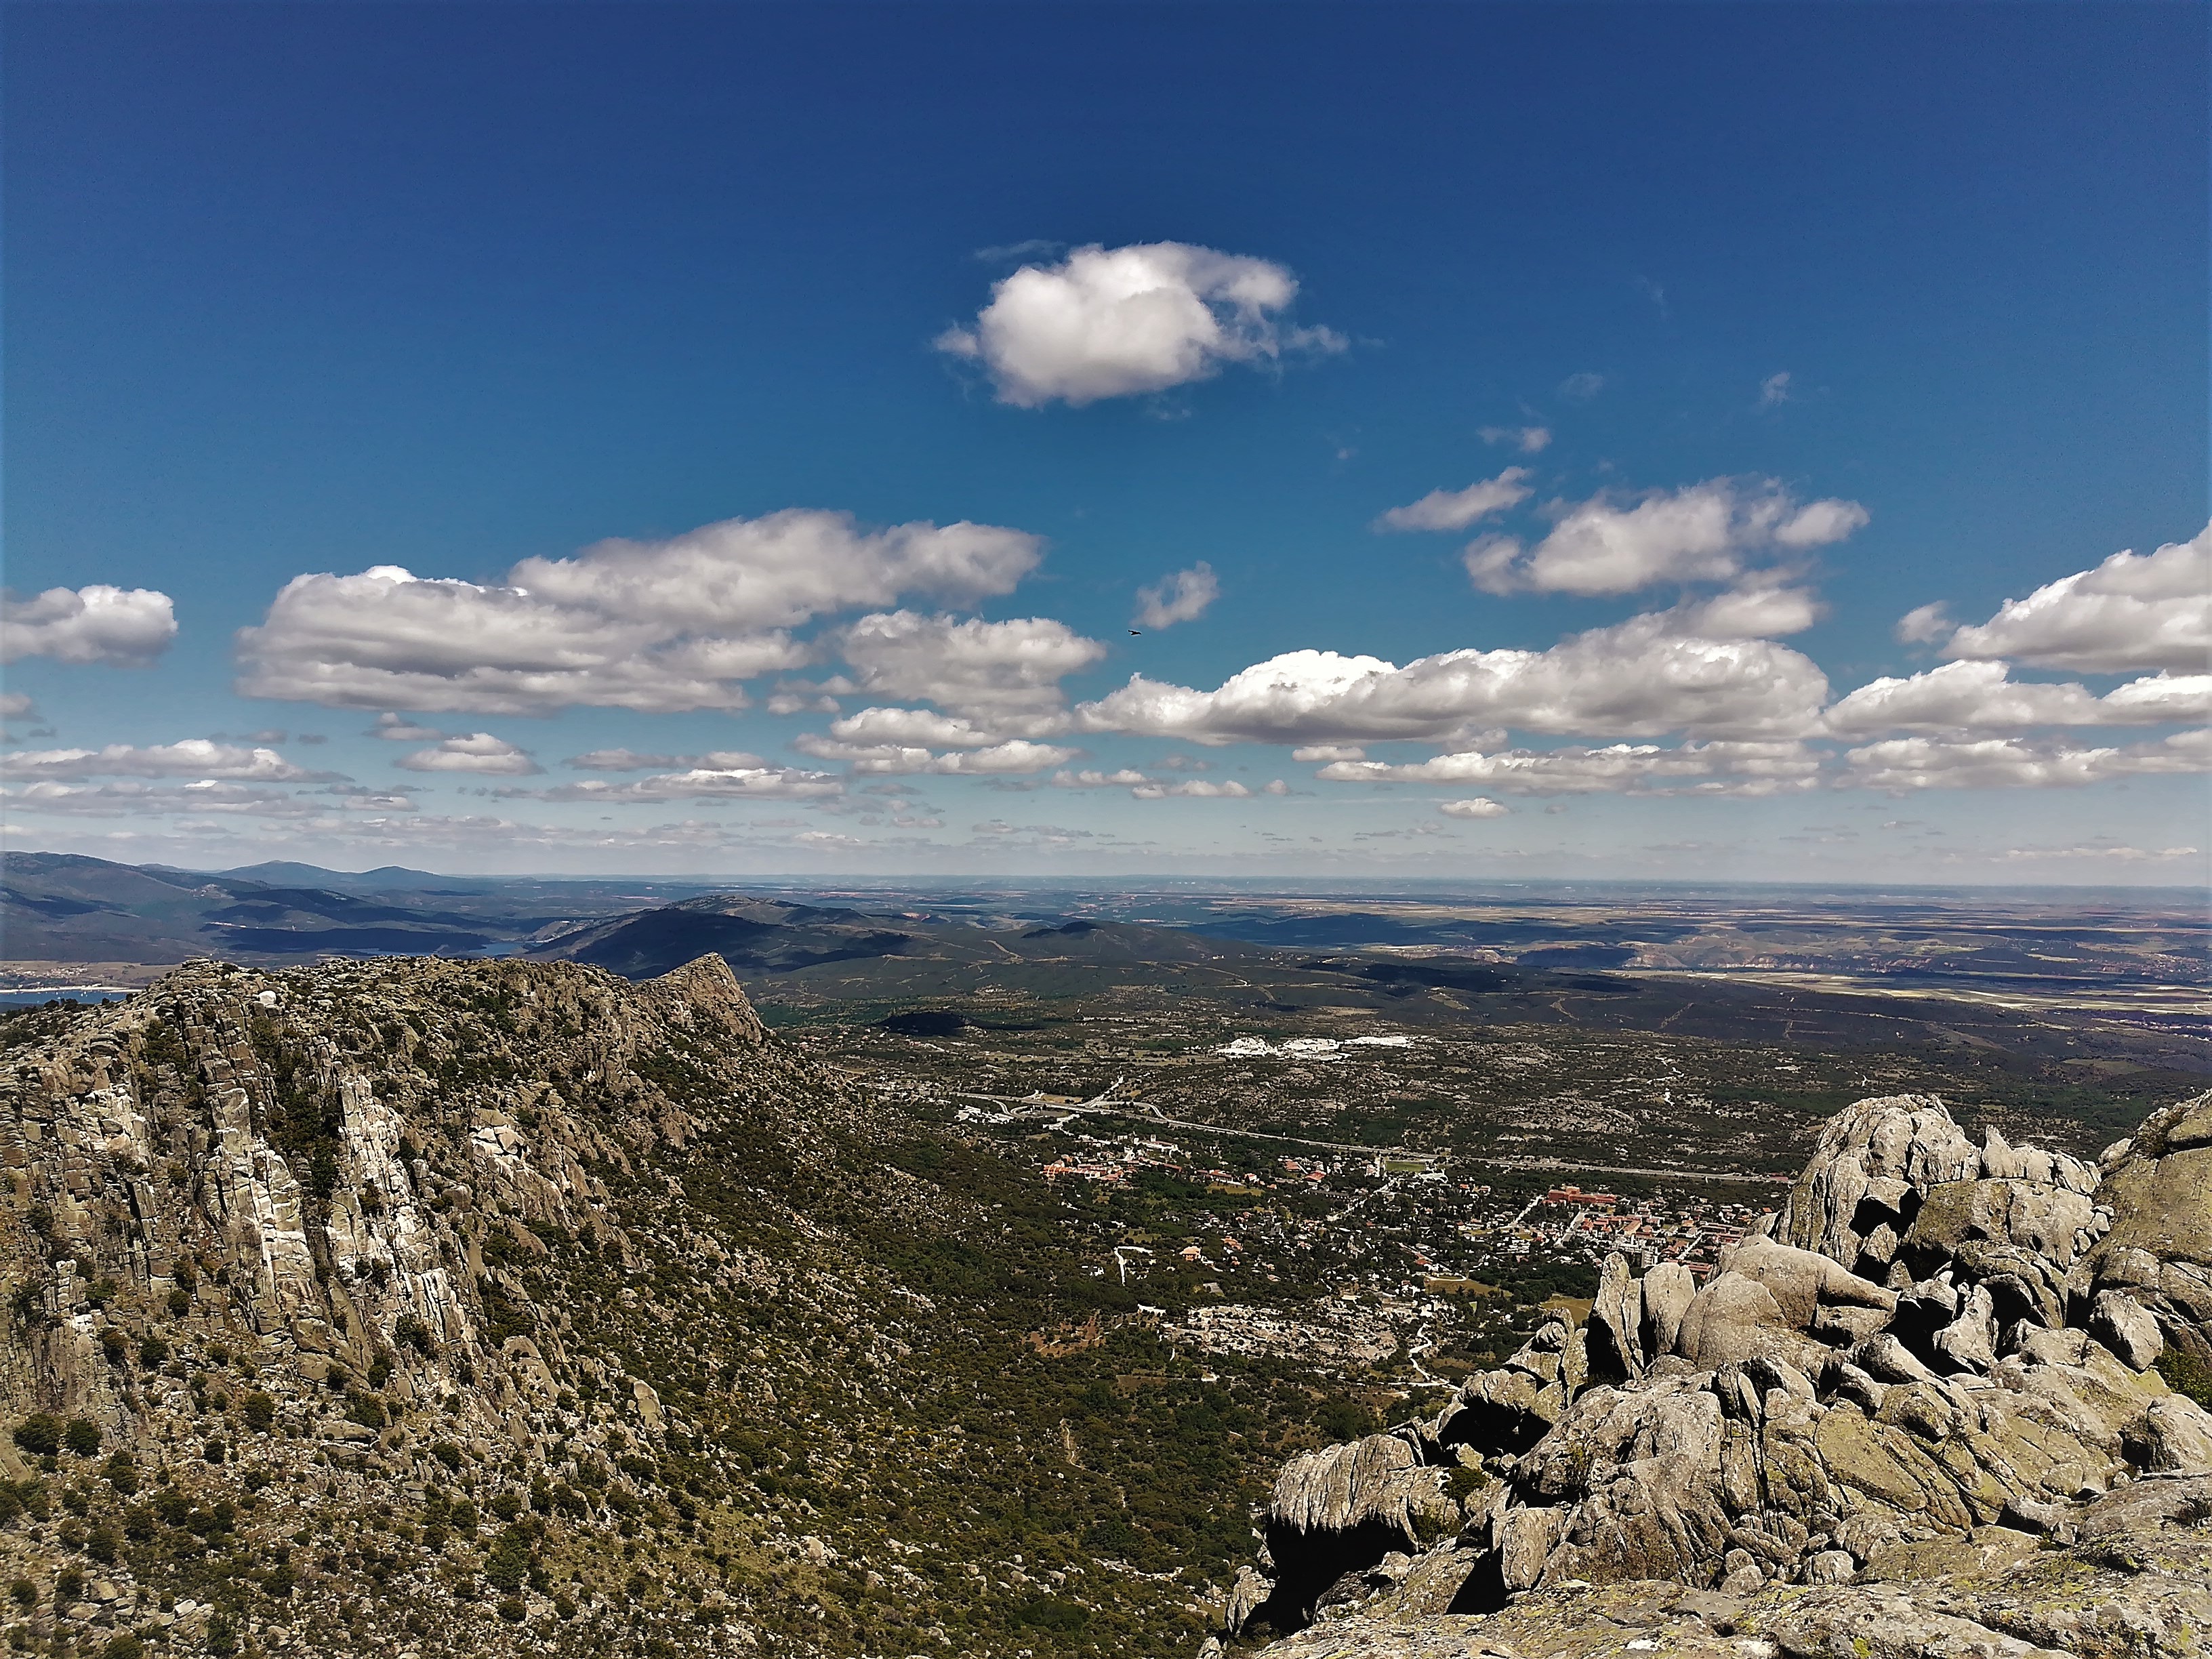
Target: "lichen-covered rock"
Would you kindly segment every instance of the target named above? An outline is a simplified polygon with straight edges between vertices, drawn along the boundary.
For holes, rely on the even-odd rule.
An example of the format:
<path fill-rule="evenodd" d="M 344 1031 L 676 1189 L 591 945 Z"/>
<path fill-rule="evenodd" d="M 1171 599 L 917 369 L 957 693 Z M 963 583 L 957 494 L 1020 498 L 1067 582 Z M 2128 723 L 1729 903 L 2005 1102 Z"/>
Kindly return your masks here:
<path fill-rule="evenodd" d="M 2185 1159 L 2212 1150 L 2212 1109 L 2193 1101 L 2157 1115 L 2102 1170 L 1988 1135 L 1976 1150 L 1932 1097 L 1863 1102 L 1831 1123 L 1778 1231 L 1747 1237 L 1694 1294 L 1682 1269 L 1656 1269 L 1637 1281 L 1620 1255 L 1605 1264 L 1587 1330 L 1593 1377 L 1576 1387 L 1571 1333 L 1549 1324 L 1502 1370 L 1471 1380 L 1435 1422 L 1408 1428 L 1405 1445 L 1498 1468 L 1506 1479 L 1481 1510 L 1407 1573 L 1425 1587 L 1418 1604 L 1374 1584 L 1366 1615 L 1342 1599 L 1330 1623 L 1331 1654 L 1444 1654 L 1454 1632 L 1498 1636 L 1514 1652 L 1613 1652 L 1522 1615 L 1580 1592 L 1619 1620 L 1612 1591 L 1665 1584 L 1662 1606 L 1695 1609 L 1694 1621 L 1656 1618 L 1641 1650 L 1701 1652 L 1706 1641 L 1753 1632 L 1765 1653 L 2196 1652 L 2203 1585 L 2184 1575 L 2154 1588 L 2133 1581 L 2117 1603 L 2082 1598 L 2042 1548 L 2106 1530 L 2136 1540 L 2143 1526 L 2212 1521 L 2212 1413 L 2169 1389 L 2153 1364 L 2176 1331 L 2201 1336 L 2212 1305 L 2193 1219 L 2212 1200 Z M 2033 1579 L 2043 1601 L 1936 1606 L 1912 1588 L 1938 1576 L 1947 1583 Z M 2140 1504 L 2120 1517 L 2117 1496 L 2155 1480 L 2188 1486 L 2204 1495 L 2149 1523 Z M 1439 1608 L 1491 1614 L 1482 1626 L 1432 1619 Z M 1846 1268 L 1881 1261 L 1886 1285 Z"/>
<path fill-rule="evenodd" d="M 1438 1611 L 1386 1593 L 1358 1612 L 1266 1648 L 1262 1659 L 1615 1659 L 1627 1654 L 1692 1659 L 2196 1659 L 2212 1619 L 2212 1479 L 2142 1483 L 2075 1509 L 2080 1543 L 2038 1549 L 2036 1537 L 1992 1527 L 1923 1553 L 1921 1572 L 1909 1547 L 1891 1556 L 1901 1576 L 1869 1578 L 1842 1551 L 1815 1552 L 1796 1582 L 1777 1581 L 1753 1567 L 1741 1576 L 1741 1594 L 1696 1588 L 1662 1579 L 1556 1584 L 1529 1589 L 1494 1611 Z"/>
<path fill-rule="evenodd" d="M 2154 1112 L 2108 1167 L 2097 1196 L 2112 1214 L 2111 1230 L 2098 1244 L 2091 1258 L 2095 1286 L 2125 1291 L 2157 1319 L 2165 1341 L 2203 1364 L 2212 1364 L 2212 1091 Z"/>
<path fill-rule="evenodd" d="M 1863 1100 L 1830 1121 L 1785 1206 L 1779 1235 L 1788 1243 L 1828 1256 L 1846 1268 L 1856 1267 L 1866 1237 L 1881 1224 L 1902 1228 L 1912 1219 L 1914 1190 L 1978 1175 L 1982 1156 L 1935 1097 L 1905 1095 Z"/>
<path fill-rule="evenodd" d="M 1300 1455 L 1285 1466 L 1274 1484 L 1267 1514 L 1269 1525 L 1298 1534 L 1344 1533 L 1370 1522 L 1380 1522 L 1411 1539 L 1423 1517 L 1457 1522 L 1457 1507 L 1442 1496 L 1443 1469 L 1423 1467 L 1414 1444 L 1402 1436 L 1381 1434 Z"/>
<path fill-rule="evenodd" d="M 1727 1254 L 1714 1276 L 1693 1299 L 1683 1317 L 1674 1351 L 1703 1369 L 1763 1356 L 1783 1359 L 1802 1369 L 1818 1369 L 1826 1346 L 1808 1334 L 1824 1303 L 1874 1310 L 1885 1314 L 1895 1310 L 1895 1293 L 1854 1276 L 1828 1256 L 1762 1238 L 1752 1238 Z"/>

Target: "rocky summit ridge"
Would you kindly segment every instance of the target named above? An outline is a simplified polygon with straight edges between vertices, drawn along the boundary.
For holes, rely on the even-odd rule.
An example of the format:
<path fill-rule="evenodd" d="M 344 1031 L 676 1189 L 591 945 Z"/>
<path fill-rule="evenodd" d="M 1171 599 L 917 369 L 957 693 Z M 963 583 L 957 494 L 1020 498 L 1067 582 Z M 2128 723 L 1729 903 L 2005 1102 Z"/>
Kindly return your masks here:
<path fill-rule="evenodd" d="M 1137 1409 L 1068 1426 L 1066 1382 L 1023 1346 L 1024 1331 L 1069 1315 L 1068 1294 L 1107 1294 L 989 1150 L 886 1110 L 769 1034 L 719 957 L 639 984 L 581 964 L 390 959 L 270 972 L 195 962 L 110 1008 L 33 1010 L 0 1028 L 0 1628 L 15 1650 L 77 1656 L 443 1655 L 806 1656 L 1087 1653 L 1205 1628 L 1202 1584 L 1062 1548 L 1098 1516 L 1139 1513 L 1175 1475 L 1171 1464 L 1092 1468 L 1151 1420 Z"/>
<path fill-rule="evenodd" d="M 2160 1109 L 2097 1163 L 1966 1136 L 1935 1097 L 1865 1099 L 1832 1119 L 1784 1207 L 1720 1259 L 1702 1286 L 1680 1266 L 1608 1259 L 1587 1319 L 1556 1318 L 1500 1368 L 1471 1376 L 1432 1417 L 1296 1458 L 1282 1469 L 1264 1515 L 1266 1547 L 1229 1598 L 1228 1640 L 1279 1635 L 1267 1659 L 1433 1659 L 1612 1654 L 1877 1656 L 2198 1654 L 2212 1650 L 2212 1093 Z"/>

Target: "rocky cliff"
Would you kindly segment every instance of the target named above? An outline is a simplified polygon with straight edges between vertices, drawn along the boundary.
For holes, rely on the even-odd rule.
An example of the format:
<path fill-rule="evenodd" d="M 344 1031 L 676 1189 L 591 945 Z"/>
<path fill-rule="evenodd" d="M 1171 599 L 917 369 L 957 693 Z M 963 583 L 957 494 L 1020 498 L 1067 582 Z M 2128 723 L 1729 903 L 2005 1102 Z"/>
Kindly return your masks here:
<path fill-rule="evenodd" d="M 1435 1416 L 1289 1464 L 1264 1515 L 1266 1549 L 1229 1598 L 1229 1637 L 1291 1633 L 1270 1659 L 1434 1659 L 1486 1654 L 2199 1654 L 2212 1636 L 2212 1093 L 2160 1110 L 2094 1165 L 1987 1138 L 1978 1147 L 1931 1097 L 1863 1100 L 1831 1121 L 1784 1209 L 1723 1258 L 1702 1286 L 1680 1267 L 1608 1261 L 1588 1321 L 1547 1324 L 1504 1368 L 1473 1376 Z"/>
<path fill-rule="evenodd" d="M 769 1036 L 720 957 L 636 985 L 577 964 L 392 960 L 272 973 L 195 963 L 112 1008 L 33 1012 L 0 1028 L 0 1580 L 9 1643 L 35 1652 L 227 1654 L 857 1654 L 1089 1652 L 1203 1626 L 1190 1587 L 1076 1557 L 1064 1541 L 1145 1500 L 1137 1470 L 1093 1471 L 1065 1419 L 1067 1389 L 1021 1341 L 1097 1279 L 1024 1217 L 1023 1194 L 990 1152 L 881 1111 Z"/>

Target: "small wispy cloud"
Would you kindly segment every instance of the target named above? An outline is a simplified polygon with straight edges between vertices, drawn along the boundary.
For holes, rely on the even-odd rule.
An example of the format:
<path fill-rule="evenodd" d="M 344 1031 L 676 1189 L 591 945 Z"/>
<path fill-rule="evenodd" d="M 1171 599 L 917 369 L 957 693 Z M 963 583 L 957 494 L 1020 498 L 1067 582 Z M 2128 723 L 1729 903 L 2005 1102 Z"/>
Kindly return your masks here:
<path fill-rule="evenodd" d="M 1536 454 L 1549 446 L 1553 437 L 1551 428 L 1541 425 L 1532 425 L 1524 427 L 1486 426 L 1479 429 L 1479 435 L 1486 445 L 1510 444 L 1524 454 Z"/>

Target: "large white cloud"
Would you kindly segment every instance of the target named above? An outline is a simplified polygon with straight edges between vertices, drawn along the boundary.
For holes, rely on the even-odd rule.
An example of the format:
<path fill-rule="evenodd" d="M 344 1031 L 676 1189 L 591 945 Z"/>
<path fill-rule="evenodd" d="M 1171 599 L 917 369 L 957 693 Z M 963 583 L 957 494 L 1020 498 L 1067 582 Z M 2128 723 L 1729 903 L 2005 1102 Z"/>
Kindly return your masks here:
<path fill-rule="evenodd" d="M 884 605 L 909 592 L 961 602 L 1009 591 L 1035 568 L 1042 550 L 1041 538 L 1020 531 L 964 522 L 942 526 L 922 521 L 866 531 L 848 514 L 788 508 L 757 520 L 731 519 L 659 541 L 608 540 L 568 560 L 526 559 L 513 568 L 510 581 L 544 599 L 624 619 L 652 622 L 681 633 L 741 635 L 801 625 L 817 615 L 866 605 Z"/>
<path fill-rule="evenodd" d="M 1526 500 L 1532 492 L 1525 481 L 1530 475 L 1527 467 L 1510 466 L 1494 477 L 1478 481 L 1460 490 L 1435 489 L 1413 503 L 1387 510 L 1375 521 L 1374 529 L 1391 531 L 1457 531 Z"/>
<path fill-rule="evenodd" d="M 838 633 L 836 643 L 862 693 L 930 702 L 970 721 L 991 726 L 999 735 L 1045 736 L 1064 722 L 1061 679 L 1103 659 L 1107 647 L 1049 617 L 1029 617 L 993 622 L 900 611 L 865 616 Z M 835 725 L 839 736 L 857 736 L 872 722 L 881 722 L 893 712 L 870 708 Z M 921 736 L 920 742 L 945 742 L 942 737 Z"/>
<path fill-rule="evenodd" d="M 1096 245 L 1076 248 L 1056 265 L 1027 264 L 994 285 L 991 301 L 970 326 L 949 329 L 934 342 L 939 350 L 982 364 L 1005 403 L 1034 408 L 1056 399 L 1082 405 L 1104 398 L 1152 392 L 1211 377 L 1224 363 L 1274 361 L 1286 349 L 1341 350 L 1345 342 L 1330 330 L 1287 328 L 1283 317 L 1299 291 L 1296 279 L 1282 264 L 1176 241 L 1107 248 Z"/>
<path fill-rule="evenodd" d="M 395 763 L 402 769 L 428 773 L 454 773 L 490 775 L 532 775 L 543 770 L 527 752 L 489 733 L 481 732 L 449 738 L 434 746 L 410 752 Z"/>
<path fill-rule="evenodd" d="M 1813 787 L 1821 769 L 1821 757 L 1800 742 L 1778 741 L 1716 741 L 1670 747 L 1625 744 L 1600 748 L 1567 748 L 1551 750 L 1458 751 L 1407 763 L 1357 761 L 1331 763 L 1316 775 L 1323 781 L 1342 782 L 1474 783 L 1519 793 L 1547 794 L 1609 793 L 1765 794 Z"/>
<path fill-rule="evenodd" d="M 1023 532 L 986 526 L 910 524 L 869 532 L 842 514 L 793 509 L 756 520 L 732 520 L 661 542 L 605 542 L 569 560 L 525 559 L 497 586 L 418 577 L 390 565 L 349 576 L 316 573 L 295 578 L 276 595 L 263 623 L 239 633 L 240 690 L 246 695 L 392 709 L 537 714 L 574 703 L 661 712 L 745 707 L 742 680 L 801 665 L 811 653 L 786 631 L 818 616 L 916 592 L 962 600 L 1009 590 L 1036 565 L 1042 543 Z"/>
<path fill-rule="evenodd" d="M 1833 498 L 1801 503 L 1777 481 L 1717 478 L 1671 490 L 1653 490 L 1629 501 L 1605 494 L 1578 503 L 1554 503 L 1555 526 L 1532 550 L 1508 535 L 1481 538 L 1467 550 L 1466 565 L 1477 586 L 1492 592 L 1561 592 L 1587 596 L 1624 594 L 1663 583 L 1735 581 L 1758 559 L 1798 556 L 1848 537 L 1869 520 L 1866 510 L 1856 502 Z"/>
<path fill-rule="evenodd" d="M 172 599 L 158 591 L 93 584 L 76 589 L 54 586 L 30 599 L 0 591 L 0 663 L 40 655 L 72 663 L 147 666 L 165 650 L 178 632 Z"/>
<path fill-rule="evenodd" d="M 284 759 L 279 752 L 267 747 L 247 747 L 202 738 L 155 745 L 110 744 L 98 750 L 74 749 L 15 751 L 0 757 L 0 770 L 15 778 L 81 778 L 98 776 L 179 777 L 238 781 L 273 782 L 301 781 L 319 776 Z"/>
<path fill-rule="evenodd" d="M 1709 640 L 1680 635 L 1668 613 L 1655 613 L 1574 636 L 1546 651 L 1468 649 L 1420 659 L 1402 667 L 1380 659 L 1314 650 L 1291 652 L 1247 668 L 1210 693 L 1133 676 L 1126 686 L 1075 711 L 1078 729 L 1182 738 L 1211 745 L 1244 740 L 1313 746 L 1402 739 L 1441 740 L 1493 726 L 1559 735 L 1648 737 L 1678 732 L 1710 738 L 1796 737 L 1813 729 L 1828 693 L 1826 679 L 1808 658 L 1766 640 Z"/>
<path fill-rule="evenodd" d="M 2159 675 L 2135 679 L 2100 697 L 2078 683 L 2047 684 L 2013 681 L 2004 662 L 1960 660 L 1906 678 L 1880 678 L 1851 692 L 1828 709 L 1825 724 L 1840 736 L 1862 736 L 1890 730 L 1959 737 L 2051 726 L 2154 725 L 2212 717 L 2212 674 Z"/>
<path fill-rule="evenodd" d="M 2212 667 L 2212 525 L 2186 542 L 2166 544 L 2145 557 L 2124 550 L 2097 566 L 2038 587 L 2027 599 L 2008 600 L 1988 623 L 1956 629 L 1944 651 L 1950 658 L 2008 659 L 2025 664 L 2085 672 L 2122 672 L 2161 669 L 2199 674 Z M 1939 614 L 1924 606 L 1912 616 Z"/>
<path fill-rule="evenodd" d="M 2212 769 L 2212 746 L 2201 729 L 2154 743 L 2121 747 L 2085 748 L 2058 741 L 2034 742 L 2009 738 L 1953 739 L 1923 737 L 1891 738 L 1847 751 L 1850 783 L 1899 793 L 1930 788 L 1998 788 L 2081 787 L 2130 776 L 2196 773 Z"/>

